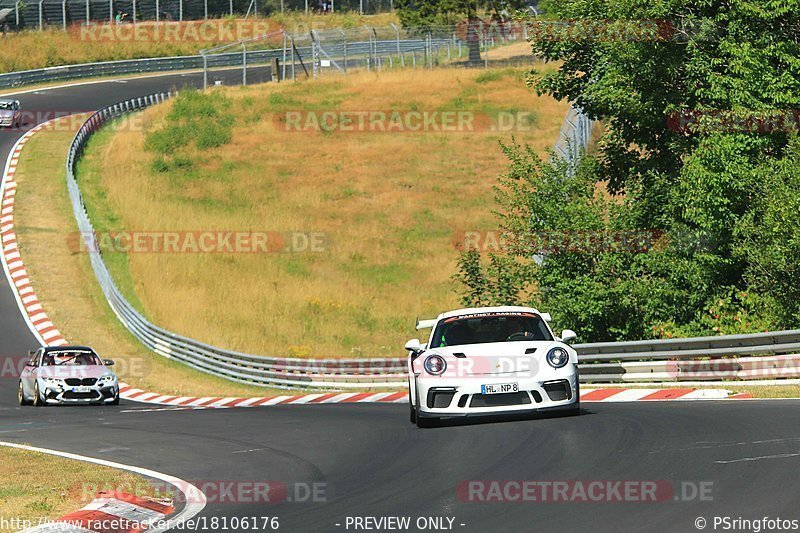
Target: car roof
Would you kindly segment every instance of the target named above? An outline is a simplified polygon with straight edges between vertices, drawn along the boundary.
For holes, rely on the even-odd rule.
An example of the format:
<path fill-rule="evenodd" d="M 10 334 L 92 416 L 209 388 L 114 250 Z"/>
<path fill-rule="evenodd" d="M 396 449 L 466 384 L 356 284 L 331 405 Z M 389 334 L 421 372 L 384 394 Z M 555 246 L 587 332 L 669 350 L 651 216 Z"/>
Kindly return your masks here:
<path fill-rule="evenodd" d="M 440 320 L 457 316 L 486 313 L 506 313 L 513 312 L 517 313 L 521 312 L 541 314 L 537 309 L 529 307 L 519 306 L 496 306 L 492 307 L 464 308 L 446 312 L 439 315 L 436 320 Z"/>
<path fill-rule="evenodd" d="M 45 347 L 45 353 L 58 352 L 87 352 L 95 353 L 93 349 L 89 347 L 85 346 L 73 345 L 67 345 L 65 346 L 49 346 Z"/>

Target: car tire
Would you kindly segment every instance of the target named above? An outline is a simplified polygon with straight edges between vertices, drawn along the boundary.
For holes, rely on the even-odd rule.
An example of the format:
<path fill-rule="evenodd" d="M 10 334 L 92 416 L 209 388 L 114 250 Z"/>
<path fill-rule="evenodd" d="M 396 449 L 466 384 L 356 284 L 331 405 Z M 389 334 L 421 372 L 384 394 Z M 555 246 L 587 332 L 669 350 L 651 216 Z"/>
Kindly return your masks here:
<path fill-rule="evenodd" d="M 30 403 L 24 396 L 24 391 L 22 381 L 20 381 L 19 384 L 18 397 L 19 405 L 21 406 L 25 406 L 30 405 Z"/>
<path fill-rule="evenodd" d="M 576 394 L 577 398 L 574 404 L 570 409 L 566 411 L 567 416 L 575 416 L 580 415 L 581 410 L 580 403 L 580 386 L 579 381 L 576 385 Z"/>
<path fill-rule="evenodd" d="M 33 405 L 36 407 L 41 407 L 47 405 L 45 401 L 41 397 L 38 383 L 37 379 L 34 386 L 34 390 Z"/>
<path fill-rule="evenodd" d="M 116 392 L 114 399 L 107 405 L 112 405 L 114 406 L 119 405 L 120 399 L 119 395 L 119 391 Z"/>
<path fill-rule="evenodd" d="M 410 404 L 410 423 L 415 424 L 417 420 L 417 416 L 416 411 L 413 405 L 414 404 Z"/>

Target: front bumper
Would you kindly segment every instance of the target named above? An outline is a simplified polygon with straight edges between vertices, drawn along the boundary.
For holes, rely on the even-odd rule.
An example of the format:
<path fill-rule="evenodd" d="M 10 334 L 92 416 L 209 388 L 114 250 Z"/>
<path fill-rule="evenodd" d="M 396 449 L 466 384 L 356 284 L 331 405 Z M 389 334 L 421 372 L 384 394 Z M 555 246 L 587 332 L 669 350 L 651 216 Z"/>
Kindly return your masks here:
<path fill-rule="evenodd" d="M 118 394 L 118 384 L 111 384 L 103 386 L 97 385 L 85 387 L 72 387 L 68 385 L 63 387 L 50 385 L 42 387 L 45 403 L 55 405 L 82 404 L 104 404 L 113 402 L 116 398 Z"/>
<path fill-rule="evenodd" d="M 475 376 L 468 379 L 447 379 L 416 376 L 415 381 L 415 404 L 419 403 L 418 416 L 429 418 L 442 418 L 518 414 L 545 411 L 573 410 L 579 403 L 578 375 L 574 365 L 568 365 L 565 369 L 542 376 L 520 378 L 511 374 Z M 482 385 L 500 385 L 510 383 L 518 383 L 518 392 L 501 394 L 482 394 Z"/>

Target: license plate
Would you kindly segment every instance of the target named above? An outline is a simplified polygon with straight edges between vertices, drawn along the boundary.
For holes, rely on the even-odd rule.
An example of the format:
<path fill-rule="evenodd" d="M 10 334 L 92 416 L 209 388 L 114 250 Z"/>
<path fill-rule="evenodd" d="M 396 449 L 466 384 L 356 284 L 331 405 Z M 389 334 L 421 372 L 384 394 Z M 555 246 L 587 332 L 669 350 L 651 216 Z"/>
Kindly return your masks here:
<path fill-rule="evenodd" d="M 76 387 L 72 389 L 72 392 L 77 393 L 85 393 L 90 391 L 90 388 L 85 386 L 80 386 L 82 387 Z"/>
<path fill-rule="evenodd" d="M 519 391 L 518 383 L 508 383 L 506 384 L 497 384 L 481 385 L 481 390 L 482 394 L 497 394 L 514 393 Z"/>

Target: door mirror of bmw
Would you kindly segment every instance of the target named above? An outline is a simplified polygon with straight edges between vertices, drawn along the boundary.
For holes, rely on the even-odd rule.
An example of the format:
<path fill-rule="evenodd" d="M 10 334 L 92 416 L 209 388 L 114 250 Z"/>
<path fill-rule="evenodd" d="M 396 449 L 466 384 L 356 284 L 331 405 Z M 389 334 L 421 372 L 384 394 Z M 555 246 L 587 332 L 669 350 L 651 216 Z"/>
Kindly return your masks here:
<path fill-rule="evenodd" d="M 572 330 L 566 329 L 562 331 L 561 336 L 561 341 L 565 343 L 569 343 L 577 339 L 577 334 Z"/>
<path fill-rule="evenodd" d="M 27 368 L 36 368 L 36 364 L 30 361 L 27 361 L 24 366 Z"/>
<path fill-rule="evenodd" d="M 104 365 L 107 366 L 114 366 L 115 362 L 113 360 L 107 359 L 105 360 L 104 361 Z"/>
<path fill-rule="evenodd" d="M 416 354 L 422 351 L 421 343 L 419 339 L 410 339 L 405 345 L 405 349 L 415 354 Z"/>

